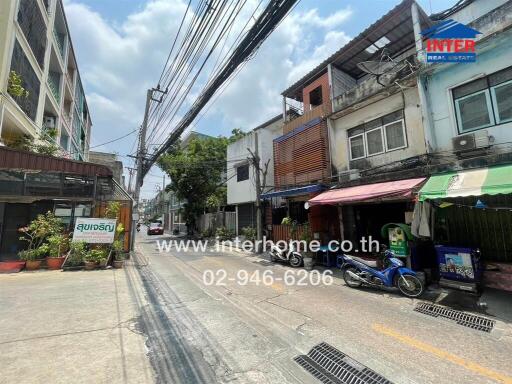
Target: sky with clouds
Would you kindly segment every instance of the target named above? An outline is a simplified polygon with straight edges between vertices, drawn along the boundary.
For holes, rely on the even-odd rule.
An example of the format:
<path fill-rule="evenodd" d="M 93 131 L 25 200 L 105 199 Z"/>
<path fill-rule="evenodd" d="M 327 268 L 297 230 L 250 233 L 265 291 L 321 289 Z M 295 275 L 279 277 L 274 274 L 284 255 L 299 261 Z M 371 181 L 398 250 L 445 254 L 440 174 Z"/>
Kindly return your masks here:
<path fill-rule="evenodd" d="M 93 122 L 91 149 L 117 153 L 126 166 L 133 166 L 133 160 L 126 156 L 134 153 L 135 134 L 109 145 L 98 145 L 134 130 L 141 124 L 144 108 L 146 90 L 156 85 L 186 6 L 185 0 L 63 0 L 73 43 Z M 396 5 L 400 0 L 303 0 L 264 43 L 255 57 L 249 61 L 216 99 L 192 129 L 215 136 L 228 135 L 234 127 L 249 130 L 279 113 L 282 107 L 281 92 Z M 162 185 L 162 172 L 154 166 L 146 178 L 142 191 L 142 198 L 152 197 L 157 187 Z M 427 14 L 449 8 L 456 0 L 419 0 L 419 4 Z M 248 9 L 253 9 L 257 0 L 248 0 Z M 240 23 L 245 23 L 249 17 L 240 17 Z"/>

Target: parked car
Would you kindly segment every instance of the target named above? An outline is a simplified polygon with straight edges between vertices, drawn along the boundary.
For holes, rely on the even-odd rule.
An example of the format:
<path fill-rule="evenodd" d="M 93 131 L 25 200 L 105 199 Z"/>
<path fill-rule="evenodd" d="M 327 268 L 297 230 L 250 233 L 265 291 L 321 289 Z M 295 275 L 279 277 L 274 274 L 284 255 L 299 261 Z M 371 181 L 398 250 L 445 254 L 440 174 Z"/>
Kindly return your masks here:
<path fill-rule="evenodd" d="M 164 234 L 164 230 L 162 224 L 159 222 L 153 222 L 149 224 L 147 231 L 147 235 L 162 235 Z"/>

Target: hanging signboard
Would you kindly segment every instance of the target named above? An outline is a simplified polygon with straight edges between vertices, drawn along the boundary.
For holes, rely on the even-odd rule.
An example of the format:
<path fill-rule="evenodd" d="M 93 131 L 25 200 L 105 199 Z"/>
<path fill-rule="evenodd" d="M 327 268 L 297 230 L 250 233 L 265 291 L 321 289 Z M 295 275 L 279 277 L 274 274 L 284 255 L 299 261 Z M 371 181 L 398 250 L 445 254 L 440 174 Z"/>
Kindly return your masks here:
<path fill-rule="evenodd" d="M 77 218 L 74 229 L 72 242 L 76 242 L 83 241 L 87 243 L 98 243 L 109 244 L 113 243 L 116 229 L 116 219 L 88 218 Z"/>

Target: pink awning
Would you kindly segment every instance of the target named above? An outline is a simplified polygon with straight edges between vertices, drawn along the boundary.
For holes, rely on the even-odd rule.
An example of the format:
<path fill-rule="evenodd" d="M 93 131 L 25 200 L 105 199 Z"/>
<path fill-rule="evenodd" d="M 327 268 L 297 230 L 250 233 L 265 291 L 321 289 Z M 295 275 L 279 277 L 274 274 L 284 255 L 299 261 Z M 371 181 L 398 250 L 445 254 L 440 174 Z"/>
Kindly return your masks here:
<path fill-rule="evenodd" d="M 387 182 L 365 185 L 337 189 L 326 191 L 309 200 L 308 202 L 310 206 L 319 205 L 331 205 L 338 204 L 380 200 L 382 199 L 403 198 L 412 198 L 415 191 L 427 178 L 416 178 L 410 179 Z"/>

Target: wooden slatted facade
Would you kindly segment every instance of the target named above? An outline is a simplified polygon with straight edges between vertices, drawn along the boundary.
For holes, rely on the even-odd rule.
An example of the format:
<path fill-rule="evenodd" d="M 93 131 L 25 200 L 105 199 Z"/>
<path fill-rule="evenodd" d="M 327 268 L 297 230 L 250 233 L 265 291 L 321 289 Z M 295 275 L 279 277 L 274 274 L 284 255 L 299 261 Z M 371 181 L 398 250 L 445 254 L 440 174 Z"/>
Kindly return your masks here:
<path fill-rule="evenodd" d="M 327 125 L 325 120 L 321 120 L 316 124 L 306 128 L 300 127 L 278 139 L 274 140 L 274 178 L 275 186 L 278 190 L 296 186 L 327 181 L 330 175 L 330 164 Z"/>

